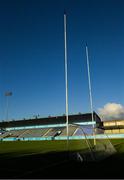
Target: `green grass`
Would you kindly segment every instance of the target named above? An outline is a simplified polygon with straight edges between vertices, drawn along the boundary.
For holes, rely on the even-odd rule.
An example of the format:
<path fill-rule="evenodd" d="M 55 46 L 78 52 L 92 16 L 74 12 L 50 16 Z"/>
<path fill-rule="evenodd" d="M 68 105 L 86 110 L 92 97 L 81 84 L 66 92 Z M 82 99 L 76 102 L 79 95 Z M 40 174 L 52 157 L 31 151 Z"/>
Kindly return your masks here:
<path fill-rule="evenodd" d="M 53 153 L 45 154 L 48 152 L 61 152 L 67 150 L 67 140 L 45 141 L 24 141 L 0 142 L 0 162 L 1 168 L 0 178 L 7 179 L 22 178 L 20 179 L 26 178 L 30 179 L 35 178 L 43 179 L 41 178 L 50 179 L 59 179 L 72 178 L 81 179 L 86 178 L 90 179 L 95 178 L 99 179 L 104 178 L 104 179 L 115 178 L 119 178 L 119 177 L 123 179 L 123 166 L 121 165 L 124 161 L 124 139 L 110 139 L 111 143 L 116 147 L 117 153 L 109 157 L 102 162 L 82 163 L 82 164 L 70 158 L 73 156 L 68 156 L 68 153 L 64 152 L 65 153 Z M 69 151 L 78 151 L 86 149 L 86 151 L 88 147 L 85 140 L 69 140 Z M 110 141 L 107 139 L 98 139 L 96 144 L 107 143 Z M 90 143 L 93 144 L 93 140 L 89 140 Z M 60 163 L 66 160 L 66 163 L 62 164 Z M 33 153 L 37 153 L 34 155 L 27 155 Z M 52 167 L 52 165 L 58 163 L 57 165 Z M 45 168 L 49 166 L 51 164 L 50 168 Z"/>
<path fill-rule="evenodd" d="M 59 141 L 60 140 L 56 141 L 20 141 L 4 142 L 0 142 L 0 154 L 9 153 L 14 153 L 19 154 L 19 153 L 23 154 L 30 153 L 45 153 L 55 151 L 59 152 L 60 151 L 66 151 L 67 149 L 67 141 L 63 140 Z M 70 140 L 68 144 L 69 150 L 72 151 L 76 151 L 88 148 L 85 142 L 86 141 L 76 140 Z"/>
<path fill-rule="evenodd" d="M 5 142 L 0 142 L 0 155 L 5 154 L 22 154 L 39 153 L 46 153 L 55 151 L 57 152 L 66 151 L 67 149 L 67 141 L 65 140 L 50 141 L 52 140 L 48 141 L 19 141 Z M 78 151 L 86 149 L 88 149 L 88 147 L 85 140 L 69 140 L 68 147 L 69 151 Z M 111 142 L 115 147 L 118 153 L 124 153 L 124 139 L 110 139 Z M 101 139 L 103 140 L 97 140 L 97 143 L 102 143 L 106 141 L 107 143 L 108 141 L 109 140 L 105 140 Z M 90 139 L 90 143 L 93 144 L 91 141 Z"/>
<path fill-rule="evenodd" d="M 111 139 L 111 142 L 114 146 L 117 151 L 117 155 L 124 159 L 124 139 Z"/>
<path fill-rule="evenodd" d="M 114 145 L 121 143 L 124 143 L 124 139 L 110 139 L 111 143 Z"/>

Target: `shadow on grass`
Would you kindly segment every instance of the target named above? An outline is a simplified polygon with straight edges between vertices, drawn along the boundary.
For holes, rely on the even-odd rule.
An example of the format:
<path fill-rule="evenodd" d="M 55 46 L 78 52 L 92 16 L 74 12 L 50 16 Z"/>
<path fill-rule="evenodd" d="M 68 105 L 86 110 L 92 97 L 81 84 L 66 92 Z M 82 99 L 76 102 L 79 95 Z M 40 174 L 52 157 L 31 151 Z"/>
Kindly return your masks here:
<path fill-rule="evenodd" d="M 37 178 L 55 178 L 53 179 L 62 178 L 124 178 L 123 171 L 123 166 L 120 164 L 124 163 L 124 159 L 121 158 L 124 154 L 115 154 L 109 157 L 108 158 L 98 162 L 87 162 L 84 158 L 82 162 L 77 159 L 76 152 L 69 152 L 65 151 L 63 152 L 54 152 L 42 154 L 36 154 L 21 156 L 20 157 L 16 156 L 14 158 L 14 154 L 4 154 L 0 156 L 0 178 L 7 178 L 5 179 L 12 178 Z"/>

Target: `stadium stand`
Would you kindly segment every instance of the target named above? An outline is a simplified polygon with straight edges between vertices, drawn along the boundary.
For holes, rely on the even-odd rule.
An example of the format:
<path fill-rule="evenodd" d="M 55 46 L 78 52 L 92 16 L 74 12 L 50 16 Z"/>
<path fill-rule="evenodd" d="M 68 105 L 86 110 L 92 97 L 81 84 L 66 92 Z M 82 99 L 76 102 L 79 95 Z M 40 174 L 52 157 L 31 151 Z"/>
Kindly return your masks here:
<path fill-rule="evenodd" d="M 60 128 L 56 127 L 55 128 L 51 128 L 50 130 L 45 136 L 49 137 L 50 136 L 54 136 L 58 133 L 56 132 L 60 132 L 61 133 L 57 135 L 60 135 L 62 133 L 65 128 L 66 127 L 58 127 Z"/>
<path fill-rule="evenodd" d="M 72 136 L 78 128 L 77 127 L 69 126 L 69 136 Z M 61 136 L 66 136 L 67 132 L 66 128 L 62 131 Z"/>
<path fill-rule="evenodd" d="M 26 131 L 27 130 L 23 129 L 21 130 L 11 130 L 9 134 L 9 137 L 18 137 Z"/>
<path fill-rule="evenodd" d="M 11 130 L 4 133 L 0 135 L 0 138 L 4 138 L 13 137 L 18 137 L 26 131 L 27 130 L 22 129 L 24 130 Z"/>
<path fill-rule="evenodd" d="M 5 138 L 9 136 L 10 134 L 10 132 L 4 132 L 4 133 L 0 135 L 0 138 Z"/>
<path fill-rule="evenodd" d="M 40 128 L 38 129 L 29 129 L 24 132 L 24 133 L 19 136 L 20 138 L 31 137 L 40 137 L 44 135 L 49 129 L 50 128 L 41 128 L 43 129 Z"/>
<path fill-rule="evenodd" d="M 112 120 L 110 121 L 104 121 L 103 123 L 104 133 L 107 134 L 124 134 L 124 120 Z"/>
<path fill-rule="evenodd" d="M 3 139 L 9 140 L 9 138 L 12 140 L 20 140 L 18 139 L 22 140 L 26 139 L 27 140 L 32 140 L 31 138 L 35 139 L 33 140 L 37 140 L 36 138 L 41 138 L 39 139 L 40 140 L 51 137 L 58 137 L 63 138 L 67 136 L 66 119 L 66 117 L 64 116 L 60 116 L 56 117 L 53 117 L 33 119 L 23 120 L 12 121 L 4 122 L 0 122 L 0 127 L 1 131 L 4 130 L 4 131 L 5 132 L 0 135 L 0 139 L 5 140 Z M 84 128 L 86 132 L 86 134 L 92 134 L 93 122 L 96 128 L 100 128 L 102 127 L 102 123 L 101 120 L 98 115 L 95 112 L 93 113 L 94 117 L 94 121 L 92 121 L 91 114 L 92 113 L 81 114 L 73 115 L 69 115 L 69 136 L 72 137 L 81 135 L 82 137 L 83 133 L 82 130 L 81 133 L 78 134 L 79 126 Z M 76 125 L 77 123 L 77 127 Z"/>

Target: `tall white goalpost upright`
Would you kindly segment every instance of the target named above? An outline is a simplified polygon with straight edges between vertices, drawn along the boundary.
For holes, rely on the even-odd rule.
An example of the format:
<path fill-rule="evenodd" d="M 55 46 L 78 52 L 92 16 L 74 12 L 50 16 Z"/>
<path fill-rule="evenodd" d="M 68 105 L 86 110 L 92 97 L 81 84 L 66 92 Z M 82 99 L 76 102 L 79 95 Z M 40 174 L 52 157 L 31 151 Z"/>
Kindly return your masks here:
<path fill-rule="evenodd" d="M 95 120 L 94 122 L 93 109 L 93 105 L 92 94 L 91 83 L 90 72 L 89 61 L 89 57 L 88 48 L 86 44 L 86 51 L 87 65 L 88 78 L 89 88 L 90 102 L 91 113 L 92 117 L 93 130 L 94 144 L 95 145 L 96 145 L 95 132 L 95 128 L 94 124 Z"/>
<path fill-rule="evenodd" d="M 67 34 L 66 30 L 67 32 L 66 18 L 66 14 L 64 11 L 64 48 L 65 52 L 64 50 L 65 54 L 64 53 L 65 57 L 64 55 L 65 61 L 65 83 L 66 97 L 66 120 L 67 134 L 67 142 L 69 138 L 69 133 L 68 118 L 68 81 L 67 66 L 67 35 L 65 34 Z"/>

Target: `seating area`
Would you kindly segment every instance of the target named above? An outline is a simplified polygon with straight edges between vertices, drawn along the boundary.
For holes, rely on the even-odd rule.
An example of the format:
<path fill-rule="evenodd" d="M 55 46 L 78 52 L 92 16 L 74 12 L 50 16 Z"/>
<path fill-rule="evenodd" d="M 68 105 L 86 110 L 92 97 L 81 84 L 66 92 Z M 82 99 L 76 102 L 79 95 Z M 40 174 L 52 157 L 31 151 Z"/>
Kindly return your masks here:
<path fill-rule="evenodd" d="M 6 132 L 2 134 L 0 134 L 0 138 L 4 138 L 9 136 L 10 132 Z"/>
<path fill-rule="evenodd" d="M 51 128 L 49 132 L 45 135 L 46 137 L 53 136 L 54 136 L 58 133 L 58 136 L 60 131 L 61 132 L 63 131 L 65 127 L 60 127 L 58 128 Z M 61 133 L 60 134 L 61 135 Z"/>
<path fill-rule="evenodd" d="M 34 137 L 41 137 L 45 135 L 43 134 L 46 134 L 50 128 L 41 128 L 43 129 L 40 128 L 38 129 L 29 129 L 24 132 L 24 133 L 19 136 L 21 138 Z"/>
<path fill-rule="evenodd" d="M 69 135 L 68 133 L 69 136 L 73 136 L 77 129 L 77 127 L 73 126 L 69 126 Z M 66 136 L 67 134 L 67 130 L 66 127 L 65 127 L 62 132 L 61 135 L 62 136 Z"/>
<path fill-rule="evenodd" d="M 26 131 L 27 130 L 21 129 L 23 130 L 14 130 L 8 131 L 0 135 L 0 138 L 4 138 L 13 137 L 18 137 Z"/>
<path fill-rule="evenodd" d="M 67 136 L 67 129 L 66 127 L 53 127 L 49 128 L 35 128 L 27 129 L 11 130 L 7 131 L 4 133 L 0 135 L 0 139 L 11 138 L 15 138 L 19 139 L 20 137 L 20 139 L 25 138 L 42 138 L 40 137 L 46 138 L 60 136 L 60 137 Z M 78 128 L 74 126 L 69 125 L 69 134 L 68 134 L 69 136 L 73 136 L 77 130 Z"/>
<path fill-rule="evenodd" d="M 69 136 L 73 136 L 78 128 L 73 126 L 70 126 L 69 129 Z"/>
<path fill-rule="evenodd" d="M 9 133 L 9 137 L 18 137 L 26 131 L 25 129 L 20 129 L 22 130 L 11 130 Z"/>

